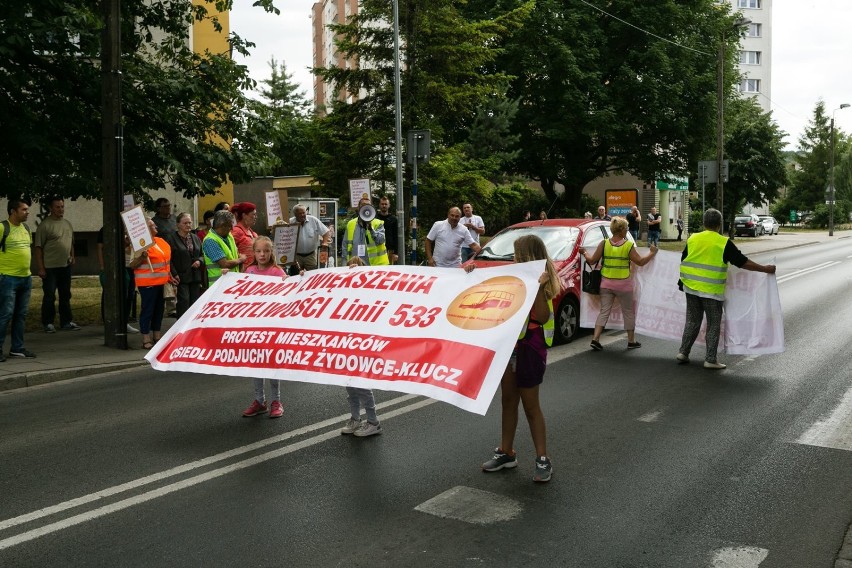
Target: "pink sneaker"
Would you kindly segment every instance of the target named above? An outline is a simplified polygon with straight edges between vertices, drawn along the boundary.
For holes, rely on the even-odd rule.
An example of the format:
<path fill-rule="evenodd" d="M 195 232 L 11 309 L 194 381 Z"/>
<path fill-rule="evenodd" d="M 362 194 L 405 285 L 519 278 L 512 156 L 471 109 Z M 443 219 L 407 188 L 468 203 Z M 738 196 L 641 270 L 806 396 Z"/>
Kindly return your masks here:
<path fill-rule="evenodd" d="M 271 403 L 269 415 L 270 419 L 282 417 L 283 413 L 283 406 L 281 402 L 276 400 Z"/>
<path fill-rule="evenodd" d="M 268 410 L 266 403 L 260 403 L 255 399 L 250 406 L 243 412 L 243 417 L 252 417 L 261 414 L 266 413 Z"/>

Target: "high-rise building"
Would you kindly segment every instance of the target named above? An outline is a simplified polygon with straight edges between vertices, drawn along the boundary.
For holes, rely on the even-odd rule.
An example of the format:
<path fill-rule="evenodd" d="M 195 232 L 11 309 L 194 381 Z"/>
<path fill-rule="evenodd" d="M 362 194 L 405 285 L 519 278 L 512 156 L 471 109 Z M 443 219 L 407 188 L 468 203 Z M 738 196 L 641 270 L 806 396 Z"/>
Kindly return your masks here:
<path fill-rule="evenodd" d="M 772 33 L 772 0 L 728 0 L 735 11 L 739 11 L 744 19 L 752 21 L 744 27 L 744 36 L 740 44 L 739 61 L 739 70 L 742 75 L 739 87 L 740 92 L 744 95 L 753 96 L 758 104 L 766 111 L 770 111 L 771 93 Z"/>
<path fill-rule="evenodd" d="M 344 23 L 352 16 L 358 13 L 358 0 L 319 0 L 313 4 L 312 11 L 313 43 L 313 67 L 318 68 L 326 68 L 337 67 L 343 69 L 356 67 L 358 62 L 344 58 L 336 49 L 334 42 L 334 33 L 326 27 L 332 23 Z M 334 91 L 334 86 L 327 83 L 319 76 L 314 76 L 314 107 L 320 110 L 330 105 L 333 101 Z M 338 95 L 339 100 L 351 101 L 354 96 L 342 90 Z"/>

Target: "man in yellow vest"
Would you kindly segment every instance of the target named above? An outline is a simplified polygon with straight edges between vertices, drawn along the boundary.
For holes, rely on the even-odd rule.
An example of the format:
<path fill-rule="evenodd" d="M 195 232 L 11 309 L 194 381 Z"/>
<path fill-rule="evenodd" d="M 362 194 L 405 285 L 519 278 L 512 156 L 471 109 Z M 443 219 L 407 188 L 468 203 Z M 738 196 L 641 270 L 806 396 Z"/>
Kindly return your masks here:
<path fill-rule="evenodd" d="M 246 259 L 245 255 L 239 254 L 237 247 L 231 232 L 235 223 L 235 218 L 230 211 L 222 210 L 216 212 L 213 219 L 212 230 L 208 231 L 202 244 L 202 249 L 205 262 L 208 280 L 208 286 L 212 286 L 222 275 L 230 271 L 239 272 Z"/>
<path fill-rule="evenodd" d="M 356 211 L 356 217 L 350 220 L 347 224 L 342 244 L 342 254 L 347 261 L 354 256 L 360 257 L 366 266 L 389 265 L 389 259 L 387 254 L 385 229 L 383 221 L 375 218 L 370 221 L 365 221 L 358 216 L 358 211 Z M 359 202 L 359 209 L 366 205 L 371 205 L 371 198 L 362 198 Z"/>
<path fill-rule="evenodd" d="M 776 270 L 776 265 L 761 265 L 750 260 L 726 237 L 720 234 L 722 227 L 722 217 L 719 211 L 711 208 L 706 211 L 703 218 L 704 231 L 690 235 L 682 254 L 679 286 L 686 294 L 687 309 L 681 347 L 677 356 L 678 363 L 688 363 L 690 351 L 698 335 L 703 318 L 706 313 L 707 323 L 705 340 L 706 350 L 704 369 L 724 369 L 727 365 L 717 362 L 717 350 L 719 342 L 728 263 L 742 269 L 773 274 Z"/>

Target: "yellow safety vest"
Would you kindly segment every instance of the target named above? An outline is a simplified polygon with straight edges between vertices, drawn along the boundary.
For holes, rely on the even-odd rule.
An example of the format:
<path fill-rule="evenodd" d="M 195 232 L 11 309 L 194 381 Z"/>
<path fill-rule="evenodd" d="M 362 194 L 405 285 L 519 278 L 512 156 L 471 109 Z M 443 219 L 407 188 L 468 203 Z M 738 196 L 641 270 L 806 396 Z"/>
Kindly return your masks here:
<path fill-rule="evenodd" d="M 623 244 L 617 247 L 611 244 L 610 239 L 606 239 L 604 243 L 603 262 L 601 270 L 601 275 L 606 278 L 616 280 L 627 279 L 630 275 L 630 262 L 629 257 L 634 243 L 626 239 Z"/>
<path fill-rule="evenodd" d="M 364 239 L 368 241 L 366 244 L 366 255 L 369 260 L 369 265 L 373 266 L 390 264 L 388 259 L 386 245 L 373 243 L 369 245 L 369 239 Z M 352 254 L 352 248 L 355 229 L 358 219 L 351 219 L 347 225 L 347 258 L 351 258 Z M 373 219 L 370 224 L 374 230 L 378 230 L 383 225 L 383 221 L 377 219 Z"/>
<path fill-rule="evenodd" d="M 729 239 L 714 231 L 707 230 L 691 235 L 687 242 L 688 255 L 680 264 L 680 278 L 684 285 L 702 296 L 723 301 L 724 297 L 727 275 L 727 263 L 723 261 L 724 249 Z"/>
<path fill-rule="evenodd" d="M 545 342 L 548 347 L 552 346 L 555 328 L 555 321 L 552 300 L 548 300 L 549 314 L 549 318 L 542 326 Z M 528 314 L 521 332 L 518 338 L 519 340 L 524 338 L 527 332 L 530 319 L 529 314 Z"/>
<path fill-rule="evenodd" d="M 236 260 L 238 256 L 237 246 L 231 233 L 228 234 L 228 239 L 227 244 L 214 230 L 210 230 L 205 237 L 205 241 L 209 239 L 216 241 L 225 254 L 225 258 L 229 260 Z M 208 284 L 211 285 L 222 276 L 222 269 L 217 262 L 210 260 L 205 251 L 204 256 L 208 277 Z M 239 273 L 239 266 L 234 266 L 230 270 Z M 204 250 L 202 245 L 202 251 Z"/>

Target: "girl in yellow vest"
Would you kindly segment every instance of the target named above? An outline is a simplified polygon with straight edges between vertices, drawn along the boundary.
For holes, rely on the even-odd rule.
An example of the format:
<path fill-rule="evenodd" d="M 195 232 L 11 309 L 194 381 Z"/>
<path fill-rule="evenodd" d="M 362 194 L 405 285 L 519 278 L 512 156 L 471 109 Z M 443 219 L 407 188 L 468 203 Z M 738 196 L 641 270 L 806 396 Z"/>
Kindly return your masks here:
<path fill-rule="evenodd" d="M 638 253 L 634 242 L 627 239 L 628 221 L 621 217 L 614 217 L 611 221 L 611 229 L 612 237 L 601 242 L 593 254 L 589 255 L 584 247 L 579 247 L 579 252 L 585 259 L 588 264 L 595 264 L 603 257 L 603 264 L 601 270 L 600 312 L 595 325 L 591 348 L 597 351 L 604 349 L 599 340 L 608 320 L 615 298 L 618 298 L 624 319 L 624 328 L 627 333 L 628 349 L 641 348 L 641 343 L 635 341 L 635 318 L 633 294 L 634 283 L 630 262 L 642 266 L 651 261 L 658 251 L 657 246 L 651 245 L 649 254 L 643 256 Z"/>
<path fill-rule="evenodd" d="M 160 337 L 162 320 L 164 315 L 164 285 L 168 282 L 177 285 L 177 280 L 172 277 L 170 267 L 171 249 L 164 239 L 157 237 L 157 227 L 152 220 L 148 218 L 147 223 L 154 239 L 154 245 L 141 253 L 130 262 L 128 266 L 134 270 L 135 282 L 141 298 L 139 321 L 143 341 L 142 348 L 149 350 Z"/>
<path fill-rule="evenodd" d="M 541 239 L 533 234 L 517 239 L 514 244 L 514 262 L 527 262 L 546 259 L 546 267 L 539 279 L 540 285 L 534 303 L 501 381 L 502 424 L 501 429 L 501 445 L 494 450 L 493 458 L 481 465 L 482 471 L 491 472 L 518 466 L 513 444 L 519 416 L 518 407 L 522 402 L 532 436 L 536 454 L 533 482 L 548 482 L 552 475 L 552 464 L 547 452 L 545 420 L 539 403 L 539 390 L 546 367 L 547 347 L 551 345 L 554 331 L 554 318 L 552 300 L 560 291 L 561 285 L 557 273 Z M 472 265 L 465 269 L 472 270 Z"/>

